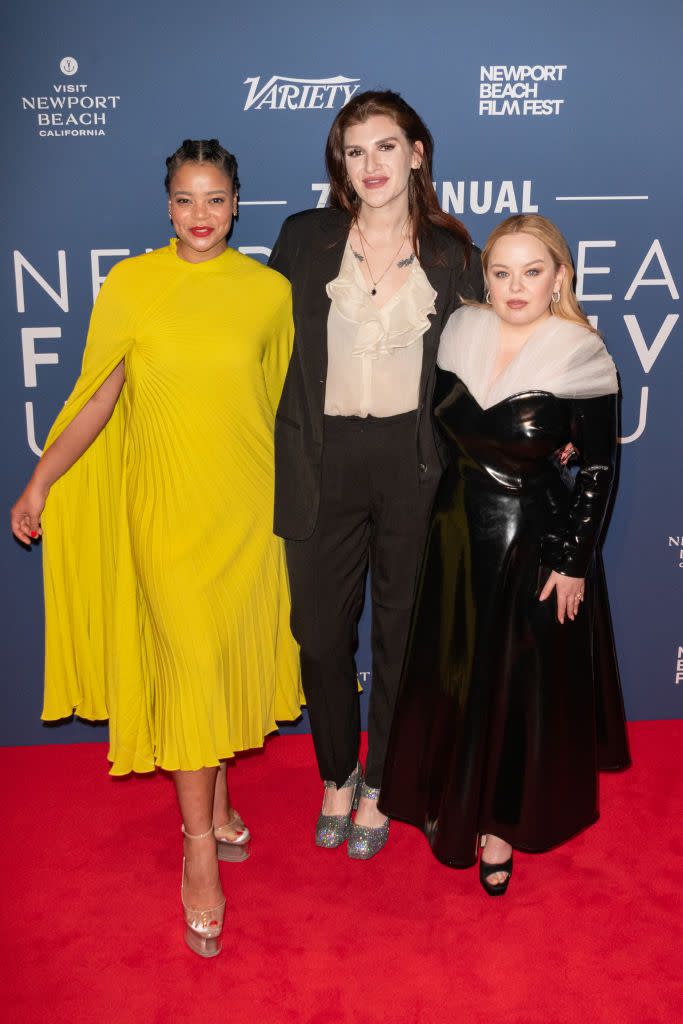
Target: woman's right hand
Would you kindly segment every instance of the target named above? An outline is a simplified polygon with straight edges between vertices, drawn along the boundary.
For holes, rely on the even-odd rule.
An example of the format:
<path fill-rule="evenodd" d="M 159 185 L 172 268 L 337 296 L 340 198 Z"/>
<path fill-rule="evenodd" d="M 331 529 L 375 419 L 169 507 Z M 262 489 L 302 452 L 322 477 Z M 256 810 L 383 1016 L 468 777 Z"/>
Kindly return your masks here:
<path fill-rule="evenodd" d="M 23 544 L 30 545 L 32 541 L 37 540 L 42 534 L 40 519 L 50 488 L 46 488 L 31 480 L 22 494 L 11 510 L 11 526 L 14 536 Z"/>

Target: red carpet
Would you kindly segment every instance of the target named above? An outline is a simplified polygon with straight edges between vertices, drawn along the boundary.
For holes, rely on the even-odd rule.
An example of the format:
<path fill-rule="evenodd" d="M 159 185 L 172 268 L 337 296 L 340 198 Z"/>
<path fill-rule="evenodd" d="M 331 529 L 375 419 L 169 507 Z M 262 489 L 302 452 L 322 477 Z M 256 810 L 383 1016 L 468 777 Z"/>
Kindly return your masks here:
<path fill-rule="evenodd" d="M 603 776 L 600 823 L 565 846 L 546 855 L 515 855 L 515 871 L 507 896 L 493 901 L 479 887 L 474 870 L 454 871 L 437 864 L 417 830 L 395 823 L 385 852 L 370 863 L 349 862 L 344 851 L 318 851 L 310 838 L 320 799 L 309 736 L 288 736 L 269 740 L 265 753 L 242 757 L 232 772 L 233 797 L 255 836 L 250 861 L 220 868 L 230 907 L 223 954 L 214 961 L 201 961 L 183 945 L 179 896 L 181 840 L 172 786 L 168 777 L 111 780 L 102 744 L 3 749 L 0 758 L 3 791 L 1 1018 L 14 1024 L 73 1022 L 168 1024 L 221 1021 L 308 1024 L 479 1024 L 618 1024 L 659 1024 L 683 1019 L 680 910 L 683 879 L 680 763 L 683 722 L 638 723 L 630 727 L 635 767 L 623 774 Z"/>

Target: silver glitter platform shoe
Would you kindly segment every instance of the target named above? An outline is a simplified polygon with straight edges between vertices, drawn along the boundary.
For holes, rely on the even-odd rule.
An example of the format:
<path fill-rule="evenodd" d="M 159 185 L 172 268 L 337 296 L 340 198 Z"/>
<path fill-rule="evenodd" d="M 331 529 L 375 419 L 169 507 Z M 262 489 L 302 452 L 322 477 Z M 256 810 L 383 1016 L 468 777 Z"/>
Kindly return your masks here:
<path fill-rule="evenodd" d="M 351 826 L 350 818 L 352 811 L 357 809 L 363 777 L 360 763 L 357 763 L 355 769 L 344 783 L 340 789 L 352 788 L 352 800 L 348 813 L 344 815 L 326 815 L 321 812 L 316 825 L 315 836 L 315 844 L 319 847 L 332 849 L 338 847 L 347 839 Z M 337 788 L 334 782 L 324 780 L 324 789 Z"/>
<path fill-rule="evenodd" d="M 357 825 L 354 821 L 349 831 L 347 853 L 350 858 L 365 860 L 370 859 L 382 849 L 386 843 L 389 833 L 390 822 L 388 818 L 383 825 L 376 827 Z M 359 796 L 376 801 L 380 792 L 379 788 L 368 787 L 363 781 Z"/>

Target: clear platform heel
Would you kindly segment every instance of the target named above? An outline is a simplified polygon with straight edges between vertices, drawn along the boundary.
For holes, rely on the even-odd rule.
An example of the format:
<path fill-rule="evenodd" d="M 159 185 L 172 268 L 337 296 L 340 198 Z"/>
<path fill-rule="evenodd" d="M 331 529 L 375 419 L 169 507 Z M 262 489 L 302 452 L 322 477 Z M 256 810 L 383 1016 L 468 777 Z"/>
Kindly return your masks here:
<path fill-rule="evenodd" d="M 232 808 L 230 820 L 222 826 L 214 827 L 213 832 L 216 843 L 218 860 L 225 862 L 238 862 L 246 860 L 250 854 L 250 844 L 251 836 L 249 830 L 237 812 Z M 229 830 L 238 834 L 235 838 L 231 838 L 225 833 Z"/>
<path fill-rule="evenodd" d="M 185 926 L 185 941 L 192 951 L 205 958 L 210 958 L 218 955 L 222 949 L 221 940 L 226 902 L 224 898 L 216 907 L 209 909 L 197 909 L 188 907 L 185 902 L 184 895 L 185 869 L 186 860 L 183 856 L 183 863 L 181 887 L 181 897 Z M 189 839 L 196 840 L 204 839 L 213 835 L 213 827 L 204 833 L 195 835 L 188 833 L 183 826 L 182 831 L 184 836 Z"/>

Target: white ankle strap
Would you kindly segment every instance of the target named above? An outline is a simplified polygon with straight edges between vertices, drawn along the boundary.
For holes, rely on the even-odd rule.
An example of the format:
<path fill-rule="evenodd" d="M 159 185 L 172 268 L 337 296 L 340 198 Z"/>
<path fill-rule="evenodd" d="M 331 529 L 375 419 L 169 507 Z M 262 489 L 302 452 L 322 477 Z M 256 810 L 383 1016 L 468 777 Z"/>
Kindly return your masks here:
<path fill-rule="evenodd" d="M 210 827 L 209 830 L 201 834 L 191 834 L 186 831 L 184 824 L 180 826 L 183 834 L 186 838 L 195 839 L 202 839 L 207 837 L 213 833 L 213 827 Z"/>

